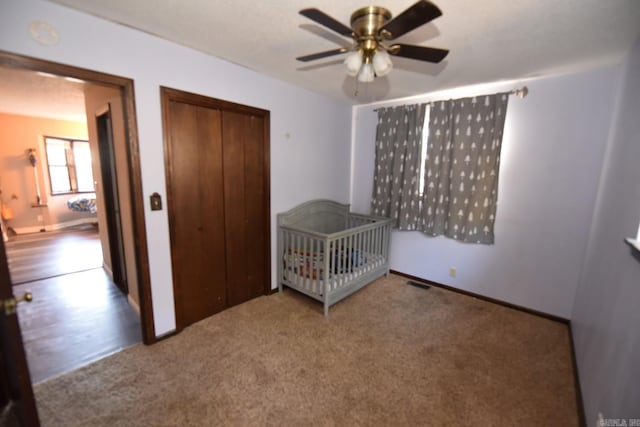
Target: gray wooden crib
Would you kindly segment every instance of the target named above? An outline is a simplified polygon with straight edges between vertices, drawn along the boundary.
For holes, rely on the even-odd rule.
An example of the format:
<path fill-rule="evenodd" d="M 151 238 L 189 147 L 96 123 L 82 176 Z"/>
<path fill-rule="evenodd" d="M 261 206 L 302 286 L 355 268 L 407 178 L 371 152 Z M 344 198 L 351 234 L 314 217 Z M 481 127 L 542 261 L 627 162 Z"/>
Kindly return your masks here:
<path fill-rule="evenodd" d="M 312 200 L 283 213 L 278 214 L 278 273 L 279 291 L 285 285 L 324 303 L 324 316 L 328 315 L 329 307 L 371 282 L 389 272 L 389 252 L 391 219 L 357 214 L 349 212 L 349 205 L 342 204 L 329 200 Z"/>

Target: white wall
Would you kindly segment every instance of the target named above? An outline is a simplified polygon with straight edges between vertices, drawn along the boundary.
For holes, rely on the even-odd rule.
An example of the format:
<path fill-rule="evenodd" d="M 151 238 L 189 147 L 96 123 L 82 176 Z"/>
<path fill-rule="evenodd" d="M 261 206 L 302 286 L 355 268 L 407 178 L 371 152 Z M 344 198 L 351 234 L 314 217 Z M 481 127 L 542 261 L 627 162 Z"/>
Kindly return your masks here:
<path fill-rule="evenodd" d="M 166 197 L 161 111 L 159 86 L 165 86 L 266 109 L 271 111 L 271 178 L 272 254 L 275 254 L 275 214 L 306 200 L 322 197 L 348 203 L 349 193 L 350 140 L 351 136 L 350 107 L 257 73 L 247 69 L 165 41 L 152 36 L 50 3 L 37 0 L 0 0 L 0 49 L 11 52 L 131 78 L 135 81 L 136 108 L 140 148 L 143 190 L 146 201 L 151 193 L 157 192 Z M 158 336 L 172 331 L 175 325 L 167 211 L 151 212 L 147 205 L 145 209 L 155 329 Z M 54 26 L 60 34 L 60 42 L 54 46 L 41 46 L 30 37 L 29 24 L 35 21 L 45 21 Z M 275 261 L 272 255 L 272 282 L 275 286 Z"/>
<path fill-rule="evenodd" d="M 444 237 L 430 237 L 418 232 L 392 232 L 391 269 L 493 298 L 565 318 L 570 317 L 587 241 L 609 127 L 615 89 L 619 75 L 619 66 L 580 74 L 552 77 L 524 82 L 531 92 L 524 100 L 512 96 L 509 102 L 504 133 L 495 231 L 496 241 L 492 246 L 461 243 Z M 376 114 L 373 110 L 381 105 L 354 107 L 354 138 L 352 152 L 351 202 L 355 211 L 369 212 L 373 173 Z M 498 92 L 520 87 L 523 81 L 466 88 L 434 94 L 394 103 L 404 104 Z M 457 266 L 457 278 L 449 277 L 449 268 Z"/>
<path fill-rule="evenodd" d="M 640 418 L 640 253 L 633 256 L 630 247 L 623 242 L 624 237 L 636 237 L 640 220 L 640 40 L 627 58 L 611 129 L 611 136 L 608 146 L 584 268 L 576 296 L 572 319 L 576 357 L 581 383 L 587 423 L 595 427 L 598 411 L 607 419 Z"/>

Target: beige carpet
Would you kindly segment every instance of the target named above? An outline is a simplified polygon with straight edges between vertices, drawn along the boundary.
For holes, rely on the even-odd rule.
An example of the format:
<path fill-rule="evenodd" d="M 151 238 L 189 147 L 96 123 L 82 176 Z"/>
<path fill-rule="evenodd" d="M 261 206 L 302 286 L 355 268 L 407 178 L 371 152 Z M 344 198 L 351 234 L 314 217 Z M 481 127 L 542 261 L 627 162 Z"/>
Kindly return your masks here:
<path fill-rule="evenodd" d="M 328 425 L 470 425 L 487 426 L 556 425 L 569 426 L 578 424 L 568 330 L 566 325 L 437 288 L 426 290 L 406 285 L 406 279 L 393 275 L 374 283 L 331 308 L 329 317 L 323 317 L 321 304 L 292 291 L 255 299 L 191 326 L 178 335 L 151 346 L 138 345 L 69 374 L 39 384 L 34 388 L 43 426 L 101 426 Z"/>

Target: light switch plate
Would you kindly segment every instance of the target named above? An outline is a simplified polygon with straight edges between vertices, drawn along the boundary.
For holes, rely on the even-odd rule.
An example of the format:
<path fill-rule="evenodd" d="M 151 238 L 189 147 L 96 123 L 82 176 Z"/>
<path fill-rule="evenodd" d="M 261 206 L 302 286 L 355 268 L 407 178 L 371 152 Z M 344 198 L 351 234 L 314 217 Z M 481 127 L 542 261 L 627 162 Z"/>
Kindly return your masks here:
<path fill-rule="evenodd" d="M 162 201 L 161 196 L 159 193 L 155 192 L 150 196 L 150 202 L 151 210 L 154 211 L 162 210 Z"/>

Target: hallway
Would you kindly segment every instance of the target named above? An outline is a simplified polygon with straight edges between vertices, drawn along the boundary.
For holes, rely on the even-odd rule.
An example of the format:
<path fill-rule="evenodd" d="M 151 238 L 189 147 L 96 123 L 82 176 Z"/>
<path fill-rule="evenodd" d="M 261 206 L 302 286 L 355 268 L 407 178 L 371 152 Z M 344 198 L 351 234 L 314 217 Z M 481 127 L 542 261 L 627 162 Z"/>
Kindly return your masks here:
<path fill-rule="evenodd" d="M 18 314 L 32 382 L 37 383 L 77 368 L 142 341 L 140 319 L 126 298 L 112 282 L 102 267 L 100 244 L 96 229 L 92 227 L 13 237 L 7 244 L 7 253 L 13 281 L 22 283 L 13 286 L 15 296 L 19 296 L 30 290 L 33 295 L 33 302 L 19 305 Z"/>

